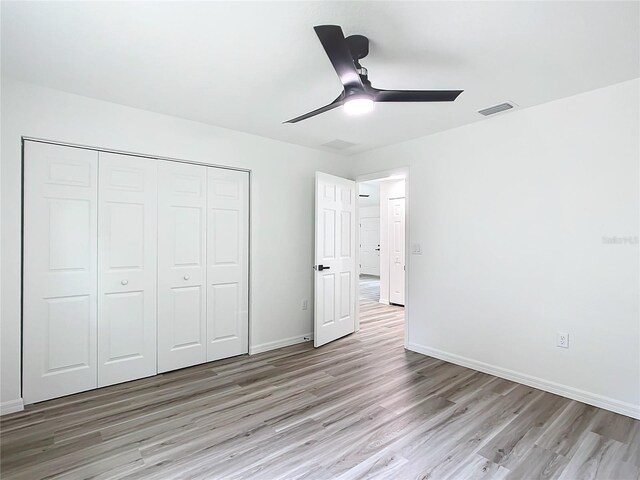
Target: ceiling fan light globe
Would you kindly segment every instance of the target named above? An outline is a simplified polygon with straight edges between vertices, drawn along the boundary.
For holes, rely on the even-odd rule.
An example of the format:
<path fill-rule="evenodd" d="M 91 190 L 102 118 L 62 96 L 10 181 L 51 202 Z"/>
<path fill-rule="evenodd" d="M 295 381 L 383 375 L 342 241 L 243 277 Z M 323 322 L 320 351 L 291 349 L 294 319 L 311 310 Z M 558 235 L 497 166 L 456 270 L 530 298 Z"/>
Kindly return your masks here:
<path fill-rule="evenodd" d="M 366 98 L 360 97 L 358 98 L 352 98 L 345 101 L 344 106 L 344 110 L 347 114 L 352 115 L 359 115 L 371 112 L 374 107 L 374 101 L 370 98 Z"/>

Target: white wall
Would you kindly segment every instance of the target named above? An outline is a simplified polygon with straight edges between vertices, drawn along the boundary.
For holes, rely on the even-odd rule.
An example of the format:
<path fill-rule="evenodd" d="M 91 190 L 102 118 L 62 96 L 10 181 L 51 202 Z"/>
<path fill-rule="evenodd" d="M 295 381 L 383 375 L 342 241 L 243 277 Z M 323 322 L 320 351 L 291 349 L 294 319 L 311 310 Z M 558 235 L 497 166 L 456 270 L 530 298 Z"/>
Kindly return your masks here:
<path fill-rule="evenodd" d="M 640 418 L 640 292 L 638 244 L 603 244 L 603 237 L 638 237 L 640 208 L 639 162 L 640 152 L 639 98 L 640 80 L 634 80 L 526 109 L 511 112 L 449 131 L 358 155 L 355 159 L 354 174 L 364 174 L 409 165 L 410 243 L 422 243 L 422 255 L 408 255 L 409 348 L 516 380 Z M 570 349 L 555 347 L 557 331 L 570 333 Z"/>
<path fill-rule="evenodd" d="M 379 302 L 389 304 L 390 288 L 390 239 L 389 235 L 390 229 L 389 202 L 390 198 L 401 198 L 405 196 L 405 180 L 389 180 L 380 182 L 380 298 Z"/>
<path fill-rule="evenodd" d="M 2 78 L 1 154 L 2 256 L 1 286 L 2 296 L 0 331 L 1 335 L 1 403 L 4 411 L 20 404 L 20 245 L 21 135 L 209 163 L 252 169 L 251 254 L 251 349 L 263 349 L 298 340 L 312 332 L 313 232 L 314 171 L 320 170 L 339 175 L 344 173 L 345 158 L 330 154 L 229 130 L 42 88 Z M 310 300 L 308 311 L 300 310 L 303 298 Z"/>

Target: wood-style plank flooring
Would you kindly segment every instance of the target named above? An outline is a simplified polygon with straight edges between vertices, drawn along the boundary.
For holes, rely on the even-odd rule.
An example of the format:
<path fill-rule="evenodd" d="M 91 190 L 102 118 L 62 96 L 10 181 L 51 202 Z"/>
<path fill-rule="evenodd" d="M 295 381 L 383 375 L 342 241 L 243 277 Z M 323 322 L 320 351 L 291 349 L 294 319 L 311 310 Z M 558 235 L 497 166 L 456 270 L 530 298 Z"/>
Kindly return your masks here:
<path fill-rule="evenodd" d="M 380 297 L 380 278 L 376 276 L 368 275 L 360 275 L 359 281 L 360 285 L 360 298 L 361 306 L 367 304 L 371 302 L 378 302 Z"/>
<path fill-rule="evenodd" d="M 444 479 L 537 478 L 638 480 L 640 473 L 640 422 L 555 395 L 404 350 L 403 345 L 403 309 L 376 303 L 375 278 L 364 279 L 361 331 L 316 350 L 309 342 L 259 355 L 229 359 L 38 404 L 1 419 L 1 475 L 3 479 L 83 478 L 120 479 L 358 479 Z"/>

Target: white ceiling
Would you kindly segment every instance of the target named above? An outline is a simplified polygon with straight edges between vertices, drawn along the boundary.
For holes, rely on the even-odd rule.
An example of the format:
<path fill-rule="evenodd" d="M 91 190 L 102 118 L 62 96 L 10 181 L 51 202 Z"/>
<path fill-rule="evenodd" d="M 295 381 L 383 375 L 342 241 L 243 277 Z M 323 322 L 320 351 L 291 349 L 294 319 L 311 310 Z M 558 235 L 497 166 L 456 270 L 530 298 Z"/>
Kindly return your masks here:
<path fill-rule="evenodd" d="M 2 2 L 2 71 L 9 76 L 48 87 L 317 148 L 323 144 L 337 139 L 357 144 L 341 151 L 350 154 L 482 120 L 476 110 L 510 99 L 523 108 L 640 76 L 640 2 L 584 2 L 241 2 Z M 282 125 L 283 121 L 330 102 L 340 91 L 340 84 L 312 28 L 319 24 L 341 24 L 346 35 L 357 33 L 370 37 L 370 55 L 362 61 L 374 86 L 397 89 L 465 89 L 455 103 L 429 104 L 380 104 L 366 117 L 346 117 L 340 108 L 301 123 Z"/>

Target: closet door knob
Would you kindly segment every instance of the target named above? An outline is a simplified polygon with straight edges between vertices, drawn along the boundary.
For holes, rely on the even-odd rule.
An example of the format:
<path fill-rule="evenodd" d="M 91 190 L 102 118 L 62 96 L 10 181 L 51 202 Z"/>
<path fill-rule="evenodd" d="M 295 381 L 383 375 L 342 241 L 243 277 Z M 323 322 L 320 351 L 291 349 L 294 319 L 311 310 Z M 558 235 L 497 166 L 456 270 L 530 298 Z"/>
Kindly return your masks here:
<path fill-rule="evenodd" d="M 128 284 L 128 280 L 124 279 L 126 280 L 122 280 L 121 283 L 122 285 L 126 285 Z"/>
<path fill-rule="evenodd" d="M 189 280 L 190 278 L 191 277 L 187 274 L 183 276 L 184 280 Z"/>

